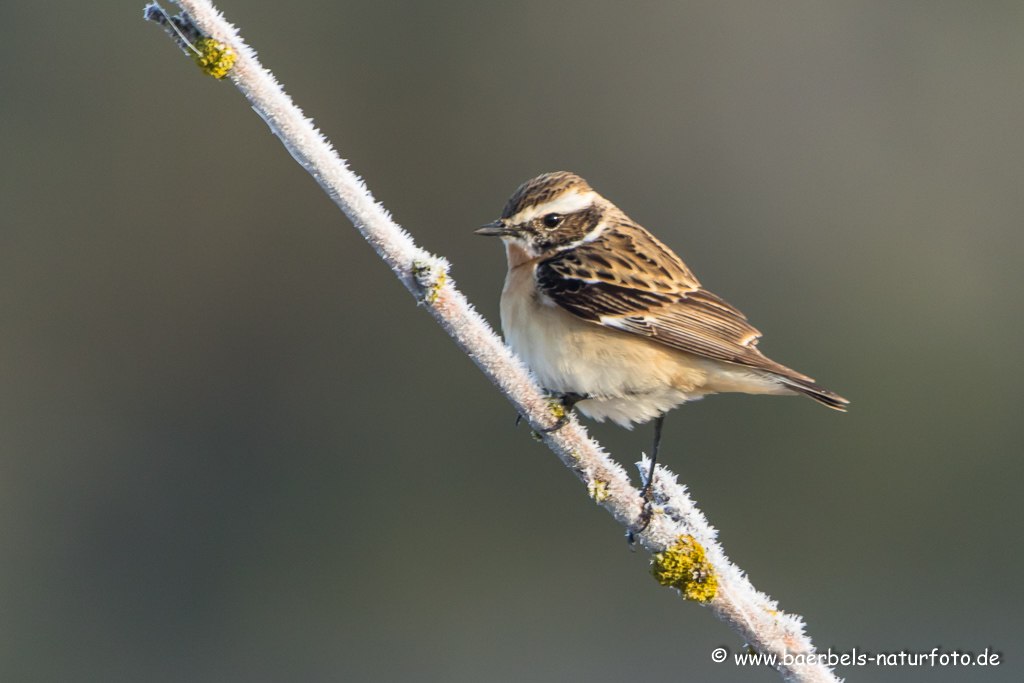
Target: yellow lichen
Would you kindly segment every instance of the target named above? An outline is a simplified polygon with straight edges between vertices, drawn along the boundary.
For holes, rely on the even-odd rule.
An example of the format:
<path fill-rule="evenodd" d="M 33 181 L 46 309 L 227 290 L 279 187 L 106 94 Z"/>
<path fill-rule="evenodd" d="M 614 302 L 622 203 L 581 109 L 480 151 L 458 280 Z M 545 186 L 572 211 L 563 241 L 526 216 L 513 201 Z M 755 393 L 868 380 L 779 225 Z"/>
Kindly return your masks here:
<path fill-rule="evenodd" d="M 447 279 L 447 275 L 444 269 L 436 267 L 435 265 L 428 262 L 417 260 L 412 264 L 412 273 L 424 291 L 420 301 L 422 303 L 436 303 L 439 297 L 440 291 Z M 435 272 L 438 273 L 431 283 L 428 277 Z"/>
<path fill-rule="evenodd" d="M 439 296 L 440 290 L 446 281 L 446 275 L 442 270 L 436 280 L 430 288 L 426 297 L 425 296 L 425 301 L 432 304 L 436 302 Z"/>
<path fill-rule="evenodd" d="M 237 59 L 237 54 L 234 49 L 212 38 L 206 37 L 200 37 L 195 41 L 194 46 L 198 52 L 193 57 L 196 63 L 205 74 L 221 79 L 225 77 L 234 65 Z"/>
<path fill-rule="evenodd" d="M 607 482 L 598 479 L 594 479 L 588 483 L 588 493 L 592 499 L 599 503 L 607 499 L 610 494 Z"/>
<path fill-rule="evenodd" d="M 686 599 L 701 603 L 709 602 L 716 596 L 718 581 L 712 566 L 706 558 L 704 548 L 689 535 L 680 535 L 675 544 L 663 552 L 654 554 L 651 573 L 660 584 L 677 588 Z"/>
<path fill-rule="evenodd" d="M 561 420 L 566 416 L 566 412 L 564 404 L 561 399 L 553 397 L 546 399 L 552 414 L 557 420 Z"/>

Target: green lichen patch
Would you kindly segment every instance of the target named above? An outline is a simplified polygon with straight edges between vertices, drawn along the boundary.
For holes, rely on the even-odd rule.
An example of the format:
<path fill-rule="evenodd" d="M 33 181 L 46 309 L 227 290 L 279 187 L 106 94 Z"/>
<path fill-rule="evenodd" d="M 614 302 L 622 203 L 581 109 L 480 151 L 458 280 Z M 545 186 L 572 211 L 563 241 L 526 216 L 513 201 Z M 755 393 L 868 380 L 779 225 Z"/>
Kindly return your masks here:
<path fill-rule="evenodd" d="M 684 598 L 700 603 L 707 603 L 715 597 L 718 585 L 718 580 L 702 546 L 690 535 L 680 535 L 674 545 L 653 557 L 651 573 L 660 584 L 678 589 Z"/>
<path fill-rule="evenodd" d="M 204 73 L 218 79 L 224 78 L 234 65 L 237 59 L 237 54 L 234 49 L 212 38 L 206 37 L 200 37 L 193 42 L 197 52 L 193 56 L 196 63 Z"/>

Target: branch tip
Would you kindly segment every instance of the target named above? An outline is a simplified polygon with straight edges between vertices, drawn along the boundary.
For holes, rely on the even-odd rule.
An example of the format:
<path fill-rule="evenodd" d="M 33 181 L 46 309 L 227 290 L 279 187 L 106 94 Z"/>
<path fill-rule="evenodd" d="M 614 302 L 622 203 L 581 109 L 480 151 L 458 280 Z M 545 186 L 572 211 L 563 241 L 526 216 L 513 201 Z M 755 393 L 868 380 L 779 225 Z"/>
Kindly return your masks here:
<path fill-rule="evenodd" d="M 192 58 L 204 73 L 220 80 L 227 75 L 237 60 L 238 55 L 236 50 L 224 43 L 202 34 L 184 11 L 178 15 L 172 16 L 157 3 L 153 2 L 144 6 L 144 19 L 161 25 L 181 49 Z"/>

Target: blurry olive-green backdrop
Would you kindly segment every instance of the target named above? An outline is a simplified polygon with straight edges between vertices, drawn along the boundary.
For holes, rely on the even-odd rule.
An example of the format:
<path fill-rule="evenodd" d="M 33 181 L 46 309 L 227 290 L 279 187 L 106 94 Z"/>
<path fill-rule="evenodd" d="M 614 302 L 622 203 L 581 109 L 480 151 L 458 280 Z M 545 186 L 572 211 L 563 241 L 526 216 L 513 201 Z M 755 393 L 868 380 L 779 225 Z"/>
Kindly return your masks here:
<path fill-rule="evenodd" d="M 650 579 L 646 552 L 629 552 L 621 529 L 546 448 L 512 425 L 515 412 L 406 291 L 232 86 L 203 76 L 134 2 L 5 3 L 0 21 L 0 680 L 18 682 L 268 683 L 282 681 L 774 681 L 774 672 L 711 662 L 714 646 L 741 652 L 742 642 L 712 615 Z M 1024 6 L 1019 2 L 450 2 L 224 0 L 220 7 L 396 218 L 425 247 L 450 259 L 457 284 L 494 325 L 505 267 L 501 245 L 471 232 L 496 217 L 517 184 L 544 171 L 572 169 L 682 255 L 705 285 L 737 306 L 766 334 L 760 348 L 853 401 L 845 416 L 800 398 L 715 395 L 669 415 L 662 458 L 687 483 L 735 562 L 786 610 L 804 615 L 816 646 L 843 652 L 996 651 L 1000 667 L 840 667 L 848 681 L 1019 681 L 1024 674 L 1021 337 L 1024 332 Z M 652 430 L 597 425 L 592 431 L 631 471 Z"/>

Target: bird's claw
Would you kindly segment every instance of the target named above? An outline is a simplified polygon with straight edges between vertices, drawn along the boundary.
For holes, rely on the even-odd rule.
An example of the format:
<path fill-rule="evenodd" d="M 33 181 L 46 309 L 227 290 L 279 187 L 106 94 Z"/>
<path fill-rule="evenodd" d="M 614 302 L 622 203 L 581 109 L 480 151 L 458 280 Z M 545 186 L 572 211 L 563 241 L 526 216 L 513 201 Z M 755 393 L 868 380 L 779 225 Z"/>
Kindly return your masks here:
<path fill-rule="evenodd" d="M 576 403 L 577 403 L 585 398 L 577 394 L 570 393 L 548 396 L 547 401 L 551 412 L 557 421 L 552 427 L 536 429 L 535 432 L 539 434 L 547 434 L 557 431 L 563 427 L 569 422 L 572 411 Z M 522 417 L 522 415 L 518 415 L 516 422 L 517 427 Z"/>
<path fill-rule="evenodd" d="M 536 431 L 543 434 L 550 433 L 557 431 L 563 427 L 568 423 L 571 412 L 571 408 L 567 408 L 562 398 L 556 397 L 548 399 L 549 406 L 553 415 L 557 420 L 555 424 L 551 427 L 538 429 Z"/>
<path fill-rule="evenodd" d="M 627 542 L 632 552 L 636 541 L 636 536 L 643 533 L 649 527 L 653 514 L 653 497 L 650 490 L 650 482 L 642 489 L 643 504 L 639 519 L 639 528 L 631 529 L 627 532 Z"/>

